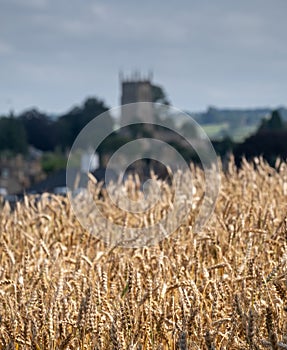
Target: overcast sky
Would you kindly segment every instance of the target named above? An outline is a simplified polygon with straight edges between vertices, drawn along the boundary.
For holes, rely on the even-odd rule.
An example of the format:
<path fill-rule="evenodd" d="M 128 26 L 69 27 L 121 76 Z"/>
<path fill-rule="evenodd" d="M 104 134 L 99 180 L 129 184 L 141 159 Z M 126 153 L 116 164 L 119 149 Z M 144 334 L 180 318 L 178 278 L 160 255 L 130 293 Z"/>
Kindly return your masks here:
<path fill-rule="evenodd" d="M 120 69 L 127 73 L 137 69 L 144 73 L 154 70 L 154 82 L 163 86 L 175 107 L 192 111 L 203 110 L 210 105 L 221 107 L 256 107 L 269 106 L 273 108 L 287 103 L 287 0 L 176 0 L 143 0 L 0 0 L 0 115 L 12 109 L 17 113 L 33 106 L 50 113 L 63 113 L 73 105 L 82 103 L 87 96 L 99 96 L 111 107 L 118 106 L 120 93 L 118 74 Z"/>

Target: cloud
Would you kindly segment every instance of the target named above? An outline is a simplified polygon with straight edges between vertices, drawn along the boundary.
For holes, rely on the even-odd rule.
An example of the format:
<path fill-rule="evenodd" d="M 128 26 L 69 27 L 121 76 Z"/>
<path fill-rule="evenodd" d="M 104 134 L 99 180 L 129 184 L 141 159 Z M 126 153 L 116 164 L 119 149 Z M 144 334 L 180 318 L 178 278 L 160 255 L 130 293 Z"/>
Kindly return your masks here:
<path fill-rule="evenodd" d="M 1 0 L 5 3 L 3 4 L 8 4 L 14 6 L 16 6 L 20 8 L 27 8 L 38 9 L 42 9 L 46 8 L 47 4 L 48 4 L 48 0 Z"/>
<path fill-rule="evenodd" d="M 91 13 L 95 15 L 97 19 L 104 20 L 109 20 L 111 13 L 113 12 L 111 8 L 106 5 L 105 5 L 102 3 L 93 3 L 91 6 Z"/>
<path fill-rule="evenodd" d="M 0 56 L 8 55 L 12 53 L 13 53 L 13 47 L 9 44 L 5 42 L 0 40 Z"/>
<path fill-rule="evenodd" d="M 66 101 L 74 102 L 74 97 L 78 95 L 80 99 L 89 92 L 105 97 L 111 105 L 118 103 L 115 99 L 118 87 L 117 74 L 119 69 L 130 71 L 136 68 L 145 72 L 153 68 L 157 82 L 163 84 L 170 95 L 171 100 L 180 107 L 201 108 L 212 100 L 213 104 L 227 102 L 234 103 L 254 100 L 260 103 L 284 102 L 284 92 L 287 88 L 287 49 L 286 40 L 287 24 L 285 17 L 287 2 L 283 0 L 272 2 L 268 0 L 260 0 L 233 2 L 229 0 L 208 1 L 183 0 L 179 3 L 174 0 L 168 1 L 164 5 L 159 0 L 142 2 L 110 0 L 103 1 L 97 0 L 1 0 L 0 25 L 1 82 L 11 87 L 10 95 L 21 93 L 20 88 L 27 87 L 29 98 L 35 98 L 35 104 L 39 101 L 53 103 L 46 90 L 48 86 Z M 20 97 L 12 100 L 24 101 Z M 273 86 L 269 91 L 265 86 Z M 231 87 L 235 92 L 231 93 Z"/>

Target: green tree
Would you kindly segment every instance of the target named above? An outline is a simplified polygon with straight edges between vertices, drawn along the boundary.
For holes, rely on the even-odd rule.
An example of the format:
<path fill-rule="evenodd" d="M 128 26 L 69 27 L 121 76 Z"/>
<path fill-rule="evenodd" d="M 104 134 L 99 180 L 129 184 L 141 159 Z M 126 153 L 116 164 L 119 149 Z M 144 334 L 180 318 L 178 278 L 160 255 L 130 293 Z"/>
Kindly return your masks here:
<path fill-rule="evenodd" d="M 66 167 L 67 160 L 66 159 L 62 153 L 58 151 L 54 152 L 46 152 L 43 156 L 41 162 L 42 167 L 43 171 L 47 173 L 51 173 L 58 170 L 63 169 Z"/>
<path fill-rule="evenodd" d="M 273 110 L 271 117 L 269 121 L 269 128 L 272 130 L 280 130 L 284 128 L 284 125 L 279 112 L 280 111 L 276 110 L 274 112 Z"/>
<path fill-rule="evenodd" d="M 157 85 L 152 85 L 152 102 L 156 102 L 164 104 L 169 105 L 170 103 L 167 97 L 166 93 L 162 87 Z"/>
<path fill-rule="evenodd" d="M 73 143 L 80 132 L 86 125 L 96 117 L 103 113 L 108 111 L 108 107 L 104 103 L 104 102 L 96 98 L 88 98 L 83 104 L 82 106 L 73 108 L 72 110 L 58 119 L 57 124 L 58 134 L 59 132 L 62 147 L 70 147 Z M 113 128 L 114 122 L 112 118 L 109 113 L 106 113 L 105 120 L 101 125 L 101 129 L 99 132 L 103 133 L 105 129 L 106 130 L 112 130 Z M 97 133 L 96 129 L 94 133 Z"/>
<path fill-rule="evenodd" d="M 10 150 L 14 153 L 26 153 L 28 146 L 26 133 L 21 121 L 13 117 L 4 117 L 0 119 L 0 151 Z"/>
<path fill-rule="evenodd" d="M 267 130 L 274 131 L 278 130 L 279 131 L 285 128 L 285 126 L 283 122 L 279 111 L 278 110 L 274 110 L 271 115 L 270 119 L 263 119 L 259 128 L 259 132 L 262 131 Z"/>
<path fill-rule="evenodd" d="M 19 116 L 19 120 L 20 120 L 24 127 L 27 135 L 27 139 L 29 144 L 34 146 L 34 147 L 43 151 L 53 151 L 57 145 L 59 141 L 56 130 L 55 126 L 55 122 L 51 120 L 48 116 L 40 112 L 36 109 L 32 109 L 23 113 Z"/>

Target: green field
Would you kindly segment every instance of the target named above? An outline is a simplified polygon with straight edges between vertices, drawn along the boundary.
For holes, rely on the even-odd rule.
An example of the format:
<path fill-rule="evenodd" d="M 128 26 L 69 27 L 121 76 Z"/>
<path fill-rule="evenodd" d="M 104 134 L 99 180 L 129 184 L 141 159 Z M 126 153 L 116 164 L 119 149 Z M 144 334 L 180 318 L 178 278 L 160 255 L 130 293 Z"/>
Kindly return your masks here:
<path fill-rule="evenodd" d="M 223 123 L 217 124 L 207 124 L 201 125 L 201 126 L 209 137 L 212 139 L 214 139 L 216 138 L 224 132 L 226 132 L 227 133 L 229 129 L 229 124 L 227 123 Z"/>
<path fill-rule="evenodd" d="M 256 131 L 257 127 L 255 126 L 245 126 L 238 128 L 230 128 L 230 125 L 227 123 L 221 123 L 217 124 L 207 124 L 201 125 L 201 126 L 211 140 L 219 140 L 227 136 L 231 137 L 233 141 L 237 142 L 241 142 L 242 141 L 251 134 Z"/>

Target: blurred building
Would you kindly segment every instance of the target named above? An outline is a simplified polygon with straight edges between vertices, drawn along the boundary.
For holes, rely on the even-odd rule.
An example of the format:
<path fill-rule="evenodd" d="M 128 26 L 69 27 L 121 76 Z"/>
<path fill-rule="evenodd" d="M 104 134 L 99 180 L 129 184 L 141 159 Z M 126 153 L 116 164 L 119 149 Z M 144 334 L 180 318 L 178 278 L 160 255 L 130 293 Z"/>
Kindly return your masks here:
<path fill-rule="evenodd" d="M 121 117 L 122 125 L 129 124 L 133 122 L 145 122 L 150 123 L 154 121 L 153 114 L 153 109 L 150 103 L 137 103 L 140 102 L 153 102 L 153 92 L 152 75 L 150 72 L 148 76 L 142 76 L 140 73 L 136 72 L 130 76 L 125 76 L 120 73 L 121 94 Z"/>
<path fill-rule="evenodd" d="M 25 157 L 21 155 L 10 156 L 3 154 L 0 157 L 0 188 L 5 191 L 9 194 L 14 194 L 22 192 L 33 183 L 42 180 L 45 176 L 41 164 L 41 155 L 34 153 L 36 152 L 32 149 L 29 150 L 29 155 Z"/>

